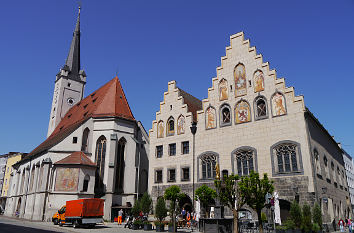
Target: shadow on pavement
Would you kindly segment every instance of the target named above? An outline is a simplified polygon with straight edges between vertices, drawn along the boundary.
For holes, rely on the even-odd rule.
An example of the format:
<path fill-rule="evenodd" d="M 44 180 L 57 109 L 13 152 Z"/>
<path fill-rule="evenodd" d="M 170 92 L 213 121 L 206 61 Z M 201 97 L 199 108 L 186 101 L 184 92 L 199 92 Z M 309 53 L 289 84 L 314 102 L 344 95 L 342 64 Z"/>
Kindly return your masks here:
<path fill-rule="evenodd" d="M 59 231 L 54 231 L 46 230 L 35 228 L 20 226 L 9 224 L 0 223 L 0 225 L 1 233 L 12 233 L 16 232 L 27 233 L 33 232 L 34 233 L 52 233 L 56 232 L 57 233 Z"/>

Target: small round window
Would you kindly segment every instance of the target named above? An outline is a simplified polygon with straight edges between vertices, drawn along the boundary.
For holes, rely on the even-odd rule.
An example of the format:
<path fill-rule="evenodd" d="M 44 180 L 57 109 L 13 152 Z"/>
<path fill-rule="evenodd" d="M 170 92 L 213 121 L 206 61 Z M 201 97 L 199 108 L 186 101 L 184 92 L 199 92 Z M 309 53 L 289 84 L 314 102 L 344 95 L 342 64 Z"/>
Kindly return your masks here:
<path fill-rule="evenodd" d="M 68 98 L 67 101 L 67 102 L 71 107 L 74 103 L 74 99 L 72 98 Z"/>

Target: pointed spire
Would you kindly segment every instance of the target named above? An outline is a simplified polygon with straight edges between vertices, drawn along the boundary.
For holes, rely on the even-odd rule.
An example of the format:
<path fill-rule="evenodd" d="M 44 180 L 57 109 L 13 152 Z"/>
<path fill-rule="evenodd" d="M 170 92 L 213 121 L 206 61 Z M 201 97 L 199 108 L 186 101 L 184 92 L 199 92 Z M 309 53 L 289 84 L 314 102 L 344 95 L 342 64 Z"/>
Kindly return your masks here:
<path fill-rule="evenodd" d="M 70 75 L 72 79 L 73 78 L 79 79 L 80 63 L 80 15 L 81 7 L 79 6 L 78 16 L 74 33 L 73 32 L 73 37 L 68 55 L 65 66 L 69 67 L 70 72 L 69 77 Z"/>

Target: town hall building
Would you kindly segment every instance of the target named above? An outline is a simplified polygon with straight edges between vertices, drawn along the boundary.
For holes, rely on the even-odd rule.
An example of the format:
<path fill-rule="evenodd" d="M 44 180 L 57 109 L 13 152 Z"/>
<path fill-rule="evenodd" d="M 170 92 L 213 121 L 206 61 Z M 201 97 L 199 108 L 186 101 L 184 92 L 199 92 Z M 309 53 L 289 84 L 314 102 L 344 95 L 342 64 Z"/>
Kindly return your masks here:
<path fill-rule="evenodd" d="M 148 174 L 148 154 L 149 138 L 141 123 L 134 118 L 118 77 L 114 78 L 83 99 L 86 80 L 86 75 L 80 65 L 80 10 L 68 56 L 65 64 L 56 76 L 53 98 L 49 122 L 47 139 L 25 157 L 14 165 L 7 197 L 5 215 L 35 220 L 51 220 L 52 215 L 65 204 L 68 200 L 97 197 L 105 200 L 104 211 L 104 219 L 111 221 L 117 215 L 118 209 L 131 207 L 138 196 L 147 190 Z"/>
<path fill-rule="evenodd" d="M 245 40 L 242 32 L 231 36 L 230 45 L 226 49 L 226 55 L 221 58 L 221 66 L 217 68 L 217 76 L 213 79 L 206 99 L 200 100 L 182 90 L 174 80 L 169 82 L 158 111 L 149 131 L 150 145 L 149 176 L 149 189 L 154 201 L 171 185 L 178 185 L 189 197 L 190 206 L 193 199 L 193 191 L 203 183 L 213 187 L 216 174 L 215 167 L 218 163 L 222 176 L 230 174 L 248 175 L 252 170 L 262 174 L 266 173 L 274 181 L 275 191 L 279 194 L 282 222 L 287 218 L 291 202 L 297 200 L 302 204 L 306 202 L 312 205 L 316 202 L 320 203 L 325 224 L 338 219 L 351 216 L 350 203 L 343 159 L 340 147 L 314 115 L 306 108 L 303 96 L 296 96 L 293 87 L 287 87 L 284 78 L 277 78 L 275 70 L 270 69 L 269 63 L 263 61 L 262 55 L 257 54 L 255 47 L 250 47 L 250 40 Z M 193 122 L 198 123 L 194 141 L 190 128 Z M 192 150 L 195 142 L 195 151 Z"/>

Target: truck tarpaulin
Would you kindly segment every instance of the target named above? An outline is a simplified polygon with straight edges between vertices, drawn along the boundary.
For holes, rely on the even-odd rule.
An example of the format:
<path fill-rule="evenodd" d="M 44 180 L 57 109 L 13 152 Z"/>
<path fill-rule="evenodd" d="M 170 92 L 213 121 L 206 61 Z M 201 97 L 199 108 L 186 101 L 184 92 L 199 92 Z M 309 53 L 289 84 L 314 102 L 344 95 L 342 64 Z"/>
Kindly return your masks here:
<path fill-rule="evenodd" d="M 87 199 L 83 199 L 67 201 L 66 204 L 66 217 L 101 217 L 105 214 L 103 214 L 104 204 L 104 200 L 102 199 L 94 198 L 91 198 Z"/>

